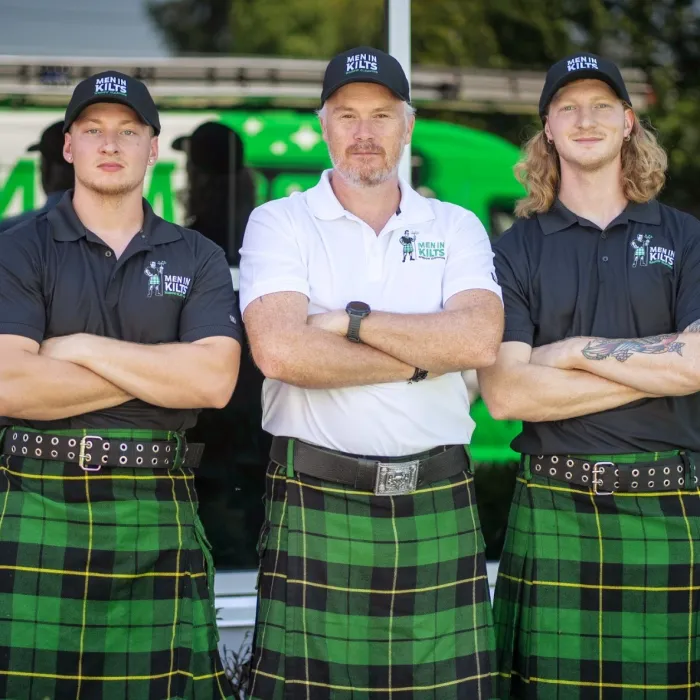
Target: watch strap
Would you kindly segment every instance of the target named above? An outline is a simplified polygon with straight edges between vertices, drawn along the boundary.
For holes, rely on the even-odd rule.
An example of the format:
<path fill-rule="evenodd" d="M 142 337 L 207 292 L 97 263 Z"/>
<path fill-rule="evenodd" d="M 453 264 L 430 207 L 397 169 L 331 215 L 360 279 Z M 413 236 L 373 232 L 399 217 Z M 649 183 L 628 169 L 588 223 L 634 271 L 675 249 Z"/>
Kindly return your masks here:
<path fill-rule="evenodd" d="M 350 341 L 358 343 L 361 342 L 359 337 L 360 325 L 363 317 L 358 315 L 349 314 L 349 324 L 347 333 L 347 337 Z"/>

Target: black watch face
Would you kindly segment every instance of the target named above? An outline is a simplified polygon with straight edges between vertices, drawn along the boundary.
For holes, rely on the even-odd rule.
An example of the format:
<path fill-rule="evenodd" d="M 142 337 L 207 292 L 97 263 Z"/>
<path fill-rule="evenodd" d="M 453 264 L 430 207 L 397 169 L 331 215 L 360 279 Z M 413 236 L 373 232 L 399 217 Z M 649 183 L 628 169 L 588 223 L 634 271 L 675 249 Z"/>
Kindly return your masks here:
<path fill-rule="evenodd" d="M 346 310 L 349 313 L 355 315 L 367 315 L 370 311 L 370 307 L 367 303 L 359 301 L 352 301 L 347 305 Z"/>

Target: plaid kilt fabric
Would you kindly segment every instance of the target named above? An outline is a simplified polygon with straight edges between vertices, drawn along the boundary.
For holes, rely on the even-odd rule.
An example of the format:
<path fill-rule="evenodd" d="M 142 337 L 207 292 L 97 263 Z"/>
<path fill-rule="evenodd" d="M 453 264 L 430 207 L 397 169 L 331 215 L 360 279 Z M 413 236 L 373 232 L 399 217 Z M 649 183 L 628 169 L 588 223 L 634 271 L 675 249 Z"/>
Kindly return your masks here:
<path fill-rule="evenodd" d="M 554 700 L 693 700 L 700 697 L 700 490 L 595 495 L 591 490 L 531 473 L 528 462 L 535 458 L 525 457 L 516 488 L 495 595 L 494 612 L 499 660 L 501 699 Z M 679 454 L 670 452 L 656 454 L 589 456 L 585 459 L 623 463 L 645 463 Z M 692 466 L 685 483 L 694 483 Z"/>
<path fill-rule="evenodd" d="M 379 496 L 302 475 L 272 462 L 267 472 L 266 517 L 259 544 L 261 558 L 257 620 L 248 697 L 252 700 L 360 700 L 367 697 L 376 700 L 478 700 L 493 698 L 495 646 L 482 538 L 474 499 L 473 476 L 465 472 L 446 480 L 430 484 L 407 496 Z"/>
<path fill-rule="evenodd" d="M 0 698 L 18 700 L 193 700 L 234 699 L 218 653 L 212 581 L 213 563 L 199 519 L 191 471 L 181 469 L 163 470 L 108 468 L 88 473 L 75 464 L 3 455 L 0 459 Z M 104 437 L 166 440 L 172 437 L 168 432 L 97 430 Z M 51 433 L 83 437 L 79 431 L 55 431 Z"/>

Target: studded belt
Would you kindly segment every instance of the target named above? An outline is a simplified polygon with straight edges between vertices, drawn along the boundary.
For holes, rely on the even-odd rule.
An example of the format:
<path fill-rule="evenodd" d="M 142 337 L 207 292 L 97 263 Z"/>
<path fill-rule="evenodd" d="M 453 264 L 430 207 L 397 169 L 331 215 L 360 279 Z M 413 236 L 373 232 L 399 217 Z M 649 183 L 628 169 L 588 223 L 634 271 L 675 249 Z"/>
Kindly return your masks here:
<path fill-rule="evenodd" d="M 618 492 L 644 492 L 682 490 L 697 487 L 698 479 L 691 467 L 691 462 L 687 453 L 682 452 L 675 456 L 648 463 L 623 463 L 611 461 L 598 461 L 582 459 L 564 455 L 550 455 L 530 456 L 530 470 L 533 475 L 544 476 L 558 480 L 590 488 L 596 495 L 609 495 Z"/>
<path fill-rule="evenodd" d="M 204 449 L 204 443 L 187 443 L 184 437 L 179 435 L 172 441 L 153 441 L 134 439 L 117 439 L 104 437 L 94 434 L 76 437 L 41 432 L 27 431 L 17 428 L 9 428 L 5 434 L 2 451 L 4 455 L 77 463 L 84 471 L 98 471 L 103 467 L 166 469 L 175 467 L 194 468 L 198 466 Z"/>

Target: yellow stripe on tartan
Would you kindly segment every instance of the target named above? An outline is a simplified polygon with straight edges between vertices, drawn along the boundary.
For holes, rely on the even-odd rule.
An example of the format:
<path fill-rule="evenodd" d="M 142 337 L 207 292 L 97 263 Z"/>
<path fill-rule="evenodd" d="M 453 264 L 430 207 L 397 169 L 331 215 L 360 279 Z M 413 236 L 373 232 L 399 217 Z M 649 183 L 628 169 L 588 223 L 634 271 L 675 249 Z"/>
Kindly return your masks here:
<path fill-rule="evenodd" d="M 79 646 L 78 675 L 79 677 L 76 692 L 76 700 L 79 700 L 81 690 L 82 670 L 87 614 L 87 605 L 90 579 L 89 574 L 93 542 L 93 519 L 92 506 L 89 493 L 90 487 L 89 474 L 86 470 L 83 475 L 85 483 L 85 490 L 88 520 L 88 544 L 86 561 L 84 573 L 85 577 L 84 594 L 82 612 L 80 640 Z"/>
<path fill-rule="evenodd" d="M 392 654 L 392 638 L 394 615 L 394 607 L 397 581 L 398 577 L 399 549 L 398 535 L 395 516 L 396 515 L 394 498 L 390 495 L 392 530 L 393 528 L 395 550 L 394 563 L 390 604 L 390 611 L 388 631 L 388 677 L 389 687 L 392 687 L 392 671 L 393 667 Z"/>
<path fill-rule="evenodd" d="M 192 673 L 184 670 L 179 670 L 169 673 L 165 673 L 149 675 L 107 676 L 92 676 L 80 675 L 54 674 L 34 672 L 0 670 L 0 676 L 19 676 L 25 678 L 40 678 L 54 680 L 88 681 L 109 682 L 142 681 L 158 680 L 171 676 L 183 675 L 189 678 L 196 682 L 218 678 L 225 675 L 225 671 L 223 670 L 213 673 L 196 676 Z"/>
<path fill-rule="evenodd" d="M 535 677 L 528 678 L 512 669 L 511 673 L 505 672 L 498 673 L 501 677 L 508 678 L 514 675 L 519 677 L 519 679 L 526 683 L 543 683 L 553 685 L 557 685 L 583 687 L 620 689 L 631 690 L 681 690 L 695 687 L 698 685 L 693 683 L 666 685 L 644 685 L 621 683 L 598 683 L 590 681 L 555 679 Z"/>
<path fill-rule="evenodd" d="M 137 574 L 127 574 L 79 571 L 73 570 L 51 569 L 44 568 L 13 565 L 0 565 L 0 570 L 21 571 L 35 573 L 63 575 L 72 575 L 90 578 L 125 579 L 134 579 L 152 577 L 186 577 L 197 578 L 205 576 L 205 572 L 194 574 L 190 572 L 145 572 Z"/>
<path fill-rule="evenodd" d="M 306 525 L 305 520 L 304 494 L 303 488 L 299 488 L 301 519 L 302 552 L 303 570 L 304 581 L 300 581 L 303 588 L 302 593 L 302 621 L 304 648 L 304 659 L 306 680 L 309 681 L 310 677 L 307 627 L 306 622 L 306 603 L 307 589 L 306 585 L 307 573 Z M 310 695 L 310 689 L 307 687 L 307 700 L 311 700 Z M 289 479 L 297 484 L 296 480 Z"/>
<path fill-rule="evenodd" d="M 477 675 L 481 675 L 481 669 L 479 647 L 479 637 L 477 619 L 477 606 L 475 602 L 472 606 L 472 610 L 474 634 L 474 642 L 475 656 L 477 667 Z M 472 500 L 471 490 L 467 489 L 469 504 L 469 510 L 472 521 L 472 532 L 478 532 Z M 476 584 L 475 579 L 472 585 L 472 600 L 477 601 Z M 477 697 L 481 697 L 481 682 L 479 678 L 477 689 Z M 478 564 L 478 557 L 474 556 L 475 574 Z"/>
<path fill-rule="evenodd" d="M 319 486 L 299 481 L 295 479 L 288 479 L 286 476 L 272 475 L 269 478 L 277 480 L 284 480 L 305 488 L 309 488 L 326 493 L 346 495 L 354 495 L 375 496 L 374 492 L 354 489 L 343 489 Z M 457 482 L 435 487 L 429 487 L 413 491 L 409 495 L 413 496 L 426 493 L 431 493 L 448 490 L 467 485 L 473 482 L 473 477 Z"/>
<path fill-rule="evenodd" d="M 138 475 L 119 475 L 99 474 L 91 473 L 89 477 L 91 481 L 98 480 L 122 480 L 137 481 L 166 479 L 189 480 L 194 480 L 194 475 L 184 473 L 174 476 L 169 476 L 168 474 Z M 84 476 L 69 476 L 38 474 L 33 474 L 25 472 L 17 472 L 6 467 L 0 466 L 0 471 L 6 472 L 14 476 L 29 479 L 45 480 L 64 481 L 72 481 L 83 480 Z"/>
<path fill-rule="evenodd" d="M 178 619 L 179 607 L 179 592 L 178 575 L 175 579 L 173 621 L 170 651 L 171 658 L 170 661 L 170 673 L 172 674 L 174 670 L 175 660 L 175 643 Z M 173 501 L 175 505 L 175 517 L 177 526 L 178 540 L 178 546 L 176 558 L 176 569 L 179 576 L 180 571 L 180 558 L 182 547 L 182 527 L 180 519 L 179 506 L 175 484 L 175 480 L 171 479 Z M 171 689 L 172 675 L 168 675 L 168 684 L 167 697 L 171 696 Z"/>
<path fill-rule="evenodd" d="M 688 586 L 667 587 L 647 586 L 630 586 L 610 585 L 588 584 L 565 582 L 540 580 L 530 581 L 503 573 L 499 573 L 498 576 L 516 583 L 522 583 L 526 585 L 536 585 L 588 589 L 599 590 L 632 591 L 645 592 L 643 591 L 664 592 L 672 592 L 695 591 L 700 590 L 700 585 Z"/>
<path fill-rule="evenodd" d="M 277 577 L 287 579 L 286 574 L 281 574 L 277 573 L 281 548 L 281 539 L 283 524 L 285 520 L 287 504 L 287 492 L 285 491 L 281 514 L 278 527 L 278 534 L 274 567 L 273 572 L 268 574 L 262 573 L 266 576 Z M 267 629 L 267 623 L 272 605 L 268 604 L 263 623 L 261 639 L 259 646 L 261 649 L 265 649 L 265 636 Z M 253 684 L 249 691 L 252 697 L 254 694 L 256 679 L 256 674 L 260 672 L 259 667 L 262 660 L 263 654 L 259 654 L 257 664 L 253 676 Z M 269 599 L 274 600 L 274 591 L 271 590 Z"/>
<path fill-rule="evenodd" d="M 700 493 L 700 489 L 694 490 L 657 491 L 636 493 L 632 492 L 616 492 L 612 494 L 602 493 L 604 494 L 595 494 L 589 488 L 589 493 L 600 497 L 611 498 L 617 498 L 630 497 L 634 498 L 655 497 L 665 497 Z M 525 485 L 529 488 L 536 488 L 565 493 L 587 494 L 585 490 L 554 486 L 530 482 L 521 477 L 517 477 L 516 481 Z"/>
<path fill-rule="evenodd" d="M 487 575 L 479 575 L 481 576 L 467 578 L 452 582 L 422 588 L 408 589 L 402 589 L 394 591 L 371 589 L 364 589 L 344 587 L 325 584 L 297 579 L 287 579 L 288 585 L 295 584 L 309 586 L 342 592 L 376 594 L 388 595 L 399 594 L 410 594 L 438 590 L 487 579 Z"/>
<path fill-rule="evenodd" d="M 392 693 L 435 690 L 474 681 L 493 677 L 497 673 L 480 674 L 461 678 L 436 684 L 416 686 L 384 687 L 367 687 L 347 686 L 332 684 L 328 684 L 315 681 L 305 681 L 297 679 L 288 679 L 274 674 L 258 671 L 263 676 L 286 684 L 303 685 L 331 690 L 360 692 L 371 693 Z"/>
<path fill-rule="evenodd" d="M 600 689 L 599 696 L 599 700 L 603 700 L 603 689 L 601 685 L 603 681 L 603 607 L 603 582 L 604 566 L 603 539 L 598 508 L 595 499 L 595 494 L 591 491 L 591 501 L 595 514 L 597 532 L 599 544 L 599 579 L 600 583 L 599 596 L 599 612 L 598 621 L 599 641 L 598 645 L 599 651 L 599 685 Z"/>
<path fill-rule="evenodd" d="M 693 597 L 692 589 L 694 582 L 694 546 L 692 533 L 683 498 L 679 497 L 680 504 L 683 514 L 683 518 L 687 528 L 690 551 L 690 581 L 689 586 L 691 590 L 689 597 L 688 626 L 688 669 L 687 667 L 688 678 L 692 678 L 692 662 L 693 640 Z M 691 700 L 690 687 L 687 696 L 687 700 Z"/>

